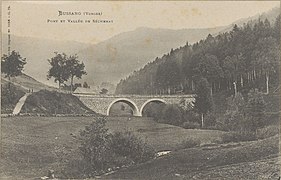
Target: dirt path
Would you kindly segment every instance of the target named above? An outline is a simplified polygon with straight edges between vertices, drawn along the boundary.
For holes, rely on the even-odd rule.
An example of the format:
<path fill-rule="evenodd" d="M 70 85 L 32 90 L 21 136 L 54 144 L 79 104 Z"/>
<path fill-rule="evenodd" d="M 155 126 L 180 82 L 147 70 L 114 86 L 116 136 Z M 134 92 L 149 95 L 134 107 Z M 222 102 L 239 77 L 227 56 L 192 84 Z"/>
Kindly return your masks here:
<path fill-rule="evenodd" d="M 27 93 L 22 97 L 20 98 L 13 111 L 14 116 L 15 115 L 19 114 L 22 108 L 22 107 L 24 104 L 27 98 L 30 94 L 31 93 Z"/>

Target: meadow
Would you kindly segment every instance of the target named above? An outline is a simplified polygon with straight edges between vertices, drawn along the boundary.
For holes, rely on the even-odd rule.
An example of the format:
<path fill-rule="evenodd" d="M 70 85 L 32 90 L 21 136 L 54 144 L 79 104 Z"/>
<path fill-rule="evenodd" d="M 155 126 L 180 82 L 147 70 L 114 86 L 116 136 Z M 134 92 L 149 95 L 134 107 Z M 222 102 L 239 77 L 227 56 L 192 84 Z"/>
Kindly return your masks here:
<path fill-rule="evenodd" d="M 80 158 L 78 147 L 79 147 L 79 132 L 96 119 L 93 117 L 48 117 L 16 116 L 14 117 L 1 118 L 1 132 L 2 136 L 1 145 L 1 152 L 0 177 L 6 179 L 33 179 L 46 175 L 49 169 L 55 170 L 57 177 L 67 177 L 70 170 L 68 166 Z M 219 140 L 224 132 L 211 130 L 191 130 L 165 124 L 158 123 L 149 118 L 127 117 L 108 117 L 106 125 L 110 132 L 121 131 L 132 131 L 158 151 L 169 150 L 175 151 L 179 149 L 182 141 L 188 138 L 192 138 L 199 139 L 203 145 Z"/>

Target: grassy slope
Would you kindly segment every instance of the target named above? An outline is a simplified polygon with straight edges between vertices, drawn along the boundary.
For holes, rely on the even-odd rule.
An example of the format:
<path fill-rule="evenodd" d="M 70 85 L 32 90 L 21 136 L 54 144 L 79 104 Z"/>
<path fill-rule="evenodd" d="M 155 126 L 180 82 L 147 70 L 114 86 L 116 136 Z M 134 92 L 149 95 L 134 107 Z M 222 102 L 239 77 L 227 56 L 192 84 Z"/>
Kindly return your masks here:
<path fill-rule="evenodd" d="M 29 96 L 28 96 L 26 101 L 21 111 L 23 113 L 33 113 L 52 114 L 85 114 L 94 113 L 92 110 L 87 107 L 76 97 L 70 94 L 61 93 L 54 91 L 40 90 L 40 91 L 33 93 Z"/>
<path fill-rule="evenodd" d="M 29 89 L 33 89 L 33 91 L 38 91 L 43 89 L 52 90 L 56 90 L 57 88 L 52 87 L 40 82 L 33 78 L 25 74 L 22 74 L 16 77 L 12 77 L 11 79 L 11 82 L 28 90 Z M 7 80 L 2 74 L 1 76 L 1 80 Z"/>
<path fill-rule="evenodd" d="M 77 140 L 73 136 L 79 134 L 79 130 L 84 129 L 85 125 L 89 125 L 94 119 L 93 117 L 11 117 L 7 118 L 2 118 L 2 145 L 2 156 L 0 168 L 0 179 L 4 177 L 11 179 L 24 179 L 37 177 L 45 175 L 49 169 L 54 169 L 59 177 L 65 177 L 63 169 L 72 161 L 76 161 L 80 158 L 77 153 L 78 144 Z M 147 139 L 147 142 L 153 145 L 158 150 L 175 148 L 180 141 L 180 139 L 190 136 L 196 136 L 206 142 L 219 137 L 222 132 L 215 131 L 195 130 L 187 130 L 173 126 L 162 124 L 158 124 L 148 119 L 131 118 L 131 120 L 119 118 L 112 118 L 108 120 L 107 125 L 110 131 L 119 131 L 129 129 L 138 131 L 138 134 Z"/>
<path fill-rule="evenodd" d="M 242 179 L 240 178 L 258 179 L 263 175 L 270 179 L 269 177 L 275 174 L 279 175 L 279 166 L 277 162 L 277 158 L 269 160 L 264 160 L 264 162 L 252 162 L 257 161 L 273 155 L 277 156 L 279 151 L 278 147 L 279 145 L 279 140 L 277 136 L 260 141 L 244 143 L 240 145 L 226 147 L 210 148 L 205 147 L 182 150 L 175 152 L 173 152 L 167 156 L 139 165 L 118 171 L 110 175 L 103 177 L 110 179 Z M 268 174 L 261 174 L 262 171 Z M 247 168 L 250 172 L 246 172 Z M 257 169 L 253 168 L 256 166 Z"/>

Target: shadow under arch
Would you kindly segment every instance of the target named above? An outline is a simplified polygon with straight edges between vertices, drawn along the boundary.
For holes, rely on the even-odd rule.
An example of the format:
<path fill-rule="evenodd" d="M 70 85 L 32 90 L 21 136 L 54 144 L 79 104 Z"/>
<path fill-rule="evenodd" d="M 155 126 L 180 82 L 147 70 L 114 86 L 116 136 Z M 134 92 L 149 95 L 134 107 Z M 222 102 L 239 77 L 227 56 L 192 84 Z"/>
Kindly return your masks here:
<path fill-rule="evenodd" d="M 168 103 L 164 100 L 159 98 L 152 98 L 154 99 L 150 99 L 145 102 L 141 107 L 139 113 L 140 111 L 140 116 L 143 116 L 143 111 L 146 105 L 150 103 L 151 102 L 158 102 L 166 104 Z"/>
<path fill-rule="evenodd" d="M 114 105 L 115 103 L 122 102 L 128 104 L 133 110 L 133 116 L 140 116 L 140 115 L 137 105 L 131 100 L 127 98 L 118 98 L 111 102 L 107 109 L 107 116 L 109 116 L 110 110 L 113 104 Z"/>

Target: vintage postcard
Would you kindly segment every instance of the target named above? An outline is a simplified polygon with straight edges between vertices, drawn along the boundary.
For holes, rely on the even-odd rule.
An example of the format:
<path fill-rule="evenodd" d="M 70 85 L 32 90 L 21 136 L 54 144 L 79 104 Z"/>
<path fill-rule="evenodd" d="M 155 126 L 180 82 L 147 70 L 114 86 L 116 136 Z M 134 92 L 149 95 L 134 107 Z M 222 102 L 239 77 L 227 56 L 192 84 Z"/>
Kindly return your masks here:
<path fill-rule="evenodd" d="M 1 9 L 1 129 L 1 148 L 0 179 L 168 179 L 204 179 L 280 179 L 279 129 L 280 99 L 280 1 L 1 1 Z"/>

